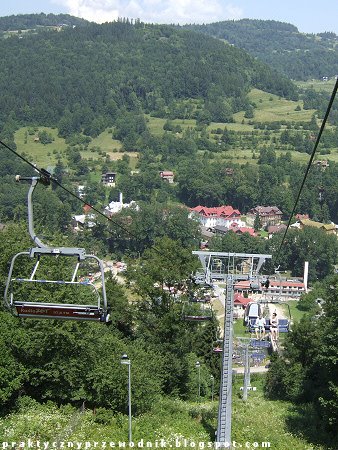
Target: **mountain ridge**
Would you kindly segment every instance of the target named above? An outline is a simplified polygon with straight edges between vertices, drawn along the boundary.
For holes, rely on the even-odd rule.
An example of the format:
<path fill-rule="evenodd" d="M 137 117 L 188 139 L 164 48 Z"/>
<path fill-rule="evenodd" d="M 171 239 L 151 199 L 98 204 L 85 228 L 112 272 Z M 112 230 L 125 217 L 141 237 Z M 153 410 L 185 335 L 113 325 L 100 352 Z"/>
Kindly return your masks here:
<path fill-rule="evenodd" d="M 237 47 L 241 48 L 287 77 L 296 80 L 306 80 L 314 78 L 319 79 L 323 77 L 332 77 L 338 74 L 338 36 L 334 33 L 328 32 L 313 34 L 300 33 L 294 25 L 282 22 L 267 20 L 244 19 L 236 21 L 225 21 L 199 25 L 188 25 L 184 27 L 225 41 Z"/>

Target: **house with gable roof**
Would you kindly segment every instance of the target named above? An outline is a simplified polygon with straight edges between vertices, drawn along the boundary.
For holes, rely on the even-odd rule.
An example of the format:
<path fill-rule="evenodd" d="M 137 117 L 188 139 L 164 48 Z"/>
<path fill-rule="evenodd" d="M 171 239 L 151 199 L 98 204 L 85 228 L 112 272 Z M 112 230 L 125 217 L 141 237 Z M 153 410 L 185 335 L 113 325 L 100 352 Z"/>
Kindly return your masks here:
<path fill-rule="evenodd" d="M 204 206 L 199 205 L 193 208 L 190 208 L 190 217 L 197 218 L 202 226 L 209 230 L 213 230 L 217 226 L 224 227 L 228 229 L 236 225 L 238 227 L 243 227 L 247 224 L 241 219 L 241 214 L 239 210 L 235 209 L 231 205 L 226 206 L 214 207 L 209 208 Z"/>
<path fill-rule="evenodd" d="M 159 172 L 160 176 L 162 179 L 162 180 L 166 181 L 170 184 L 174 183 L 174 173 L 172 171 L 164 170 Z"/>
<path fill-rule="evenodd" d="M 256 218 L 258 216 L 260 220 L 261 224 L 263 228 L 272 225 L 280 225 L 283 214 L 277 206 L 257 206 L 254 208 L 250 209 L 247 215 L 247 221 L 248 225 L 253 226 Z"/>
<path fill-rule="evenodd" d="M 310 219 L 303 219 L 298 221 L 299 225 L 299 227 L 302 231 L 305 227 L 313 227 L 324 230 L 327 234 L 333 234 L 337 235 L 337 226 L 333 223 L 326 224 L 319 222 L 314 221 Z"/>
<path fill-rule="evenodd" d="M 244 313 L 247 305 L 253 301 L 251 298 L 247 298 L 242 295 L 241 293 L 237 292 L 234 295 L 234 318 L 240 318 L 244 317 Z"/>

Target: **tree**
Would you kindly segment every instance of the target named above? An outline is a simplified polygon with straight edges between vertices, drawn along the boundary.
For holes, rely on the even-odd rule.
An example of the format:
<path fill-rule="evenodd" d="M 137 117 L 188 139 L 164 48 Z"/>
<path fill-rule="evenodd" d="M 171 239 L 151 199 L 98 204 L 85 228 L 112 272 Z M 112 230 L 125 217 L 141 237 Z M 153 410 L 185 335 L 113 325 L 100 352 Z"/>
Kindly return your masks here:
<path fill-rule="evenodd" d="M 45 130 L 43 130 L 38 132 L 39 142 L 45 145 L 53 142 L 53 136 Z"/>
<path fill-rule="evenodd" d="M 0 404 L 3 408 L 12 398 L 16 397 L 23 385 L 26 379 L 26 371 L 23 365 L 17 361 L 16 354 L 16 344 L 19 339 L 20 331 L 17 331 L 17 321 L 7 312 L 0 311 L 1 328 L 0 335 L 0 350 L 1 354 L 0 365 Z"/>
<path fill-rule="evenodd" d="M 270 398 L 288 399 L 296 403 L 305 402 L 313 405 L 316 412 L 316 423 L 319 424 L 318 428 L 321 432 L 320 437 L 329 447 L 336 438 L 336 431 L 338 423 L 338 380 L 336 366 L 336 362 L 338 358 L 338 350 L 335 344 L 338 337 L 338 315 L 336 306 L 338 282 L 338 275 L 328 278 L 321 284 L 320 289 L 324 292 L 323 313 L 316 318 L 314 309 L 298 323 L 294 326 L 292 332 L 286 337 L 284 354 L 272 360 L 272 366 L 268 373 L 265 387 L 266 393 Z"/>
<path fill-rule="evenodd" d="M 259 214 L 257 212 L 254 222 L 254 230 L 257 231 L 261 229 L 262 227 L 262 225 Z"/>
<path fill-rule="evenodd" d="M 145 251 L 143 257 L 133 265 L 128 273 L 129 278 L 135 283 L 133 288 L 143 299 L 148 299 L 161 310 L 167 310 L 172 307 L 174 300 L 174 293 L 181 289 L 185 282 L 196 267 L 196 262 L 189 250 L 182 248 L 180 241 L 174 241 L 167 237 L 155 238 L 155 243 L 153 247 Z"/>

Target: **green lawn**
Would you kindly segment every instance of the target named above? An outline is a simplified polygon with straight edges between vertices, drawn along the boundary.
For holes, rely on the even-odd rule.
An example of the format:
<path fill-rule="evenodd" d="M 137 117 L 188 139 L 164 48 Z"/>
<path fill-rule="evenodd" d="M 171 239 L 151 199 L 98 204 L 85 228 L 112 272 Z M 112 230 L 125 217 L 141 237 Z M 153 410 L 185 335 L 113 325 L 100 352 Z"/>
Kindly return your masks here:
<path fill-rule="evenodd" d="M 108 129 L 103 132 L 97 137 L 92 139 L 91 143 L 89 145 L 89 149 L 95 147 L 100 147 L 102 151 L 109 152 L 113 152 L 120 151 L 122 147 L 122 145 L 120 141 L 113 139 L 112 138 L 112 134 Z"/>
<path fill-rule="evenodd" d="M 29 134 L 28 131 L 31 127 L 23 127 L 16 131 L 14 138 L 19 154 L 25 153 L 32 162 L 37 164 L 38 167 L 46 168 L 55 165 L 59 157 L 66 164 L 66 152 L 67 144 L 63 138 L 58 137 L 58 130 L 50 127 L 37 127 L 35 134 Z M 82 158 L 95 161 L 99 160 L 104 161 L 104 156 L 100 155 L 98 151 L 91 151 L 96 147 L 102 151 L 107 153 L 112 161 L 122 159 L 124 153 L 121 152 L 122 145 L 120 141 L 113 139 L 111 132 L 107 129 L 96 138 L 92 139 L 87 150 L 80 151 Z M 38 132 L 45 130 L 53 136 L 54 140 L 52 143 L 44 145 L 35 140 Z M 138 152 L 127 152 L 130 159 L 130 168 L 134 170 L 138 160 Z"/>
<path fill-rule="evenodd" d="M 219 128 L 223 129 L 226 128 L 229 130 L 234 131 L 245 132 L 245 131 L 249 132 L 254 130 L 254 126 L 246 123 L 244 124 L 236 122 L 234 123 L 229 123 L 211 122 L 211 123 L 207 128 L 208 132 L 212 132 L 210 131 Z"/>
<path fill-rule="evenodd" d="M 161 136 L 166 132 L 163 128 L 164 124 L 166 123 L 167 119 L 152 117 L 150 115 L 146 115 L 147 122 L 147 126 L 149 129 L 150 133 L 154 135 L 155 136 Z M 169 121 L 175 125 L 179 125 L 182 129 L 183 130 L 189 128 L 195 128 L 196 126 L 196 120 L 192 119 L 174 119 L 174 120 Z M 223 126 L 224 128 L 224 123 Z"/>
<path fill-rule="evenodd" d="M 293 323 L 298 322 L 304 316 L 305 312 L 298 309 L 298 307 L 297 307 L 299 303 L 297 300 L 292 300 L 287 302 L 290 307 L 291 315 L 291 316 Z"/>

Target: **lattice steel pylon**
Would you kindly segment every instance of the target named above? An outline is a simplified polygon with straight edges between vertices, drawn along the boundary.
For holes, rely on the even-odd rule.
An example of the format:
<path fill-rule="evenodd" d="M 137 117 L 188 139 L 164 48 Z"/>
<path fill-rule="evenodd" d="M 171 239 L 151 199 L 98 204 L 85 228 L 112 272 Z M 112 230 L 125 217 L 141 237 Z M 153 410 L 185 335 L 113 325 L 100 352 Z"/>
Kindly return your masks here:
<path fill-rule="evenodd" d="M 236 253 L 216 252 L 194 251 L 193 254 L 198 255 L 202 266 L 202 271 L 197 276 L 198 279 L 208 284 L 212 284 L 215 280 L 226 282 L 223 352 L 219 400 L 218 419 L 218 423 L 216 437 L 216 447 L 231 448 L 231 442 L 232 374 L 233 325 L 234 291 L 234 284 L 236 280 L 248 280 L 253 281 L 258 279 L 258 274 L 266 259 L 270 259 L 272 255 Z"/>

